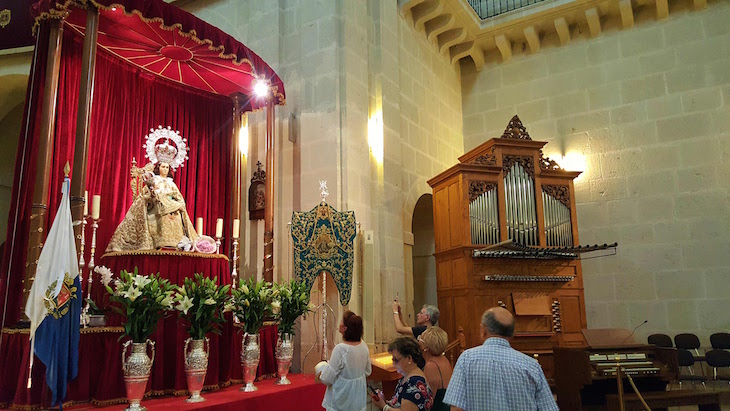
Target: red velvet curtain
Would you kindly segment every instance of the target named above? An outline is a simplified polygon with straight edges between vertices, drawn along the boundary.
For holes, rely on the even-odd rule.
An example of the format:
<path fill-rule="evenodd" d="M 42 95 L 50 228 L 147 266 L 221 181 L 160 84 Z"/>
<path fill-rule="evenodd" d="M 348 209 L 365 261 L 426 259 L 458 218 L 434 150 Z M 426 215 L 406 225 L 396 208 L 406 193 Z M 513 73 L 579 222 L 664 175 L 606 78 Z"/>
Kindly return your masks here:
<path fill-rule="evenodd" d="M 188 212 L 192 219 L 204 217 L 206 233 L 213 234 L 217 217 L 226 220 L 224 237 L 229 238 L 230 218 L 229 193 L 233 102 L 230 98 L 192 90 L 165 80 L 113 58 L 102 50 L 98 50 L 91 118 L 86 188 L 90 203 L 94 194 L 101 194 L 101 212 L 97 237 L 96 257 L 98 262 L 114 231 L 125 215 L 133 199 L 129 184 L 129 170 L 134 157 L 140 167 L 146 164 L 143 147 L 144 136 L 159 125 L 178 130 L 190 145 L 189 160 L 174 173 L 174 180 L 185 198 Z M 39 102 L 42 95 L 46 52 L 44 47 L 39 47 L 35 63 L 36 73 L 31 80 L 36 82 L 30 91 L 35 100 L 24 116 L 31 119 L 32 131 L 27 140 L 22 135 L 18 150 L 12 205 L 19 196 L 20 204 L 15 247 L 6 246 L 3 262 L 1 293 L 5 296 L 5 287 L 9 287 L 5 325 L 16 323 L 21 312 L 22 282 L 27 245 L 27 234 L 35 171 L 35 152 L 41 108 Z M 73 159 L 83 39 L 68 28 L 64 31 L 52 165 L 50 169 L 49 227 L 59 203 L 64 163 L 73 164 Z M 48 22 L 41 25 L 40 44 L 46 43 Z M 7 245 L 12 238 L 14 214 L 10 212 Z M 87 262 L 92 229 L 87 225 L 86 240 Z M 224 238 L 223 251 L 228 248 Z"/>

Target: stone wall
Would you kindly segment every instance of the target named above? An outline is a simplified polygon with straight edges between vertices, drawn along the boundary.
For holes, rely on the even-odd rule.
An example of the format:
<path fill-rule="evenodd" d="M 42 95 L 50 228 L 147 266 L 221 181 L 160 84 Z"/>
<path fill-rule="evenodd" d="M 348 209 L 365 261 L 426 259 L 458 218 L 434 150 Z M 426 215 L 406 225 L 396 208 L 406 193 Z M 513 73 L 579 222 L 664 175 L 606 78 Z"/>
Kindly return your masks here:
<path fill-rule="evenodd" d="M 547 140 L 546 155 L 575 164 L 585 172 L 575 181 L 580 243 L 620 242 L 617 256 L 584 261 L 583 268 L 589 327 L 632 327 L 649 320 L 637 333 L 639 341 L 655 331 L 672 335 L 685 331 L 698 333 L 707 346 L 709 333 L 730 329 L 730 317 L 721 314 L 730 302 L 730 221 L 728 191 L 730 184 L 730 77 L 730 2 L 716 2 L 703 11 L 671 13 L 667 21 L 646 21 L 627 31 L 607 31 L 594 41 L 578 38 L 564 48 L 547 48 L 535 55 L 522 54 L 506 64 L 489 64 L 480 73 L 463 73 L 464 149 L 468 150 L 491 137 L 499 137 L 511 116 L 518 113 L 534 140 Z"/>

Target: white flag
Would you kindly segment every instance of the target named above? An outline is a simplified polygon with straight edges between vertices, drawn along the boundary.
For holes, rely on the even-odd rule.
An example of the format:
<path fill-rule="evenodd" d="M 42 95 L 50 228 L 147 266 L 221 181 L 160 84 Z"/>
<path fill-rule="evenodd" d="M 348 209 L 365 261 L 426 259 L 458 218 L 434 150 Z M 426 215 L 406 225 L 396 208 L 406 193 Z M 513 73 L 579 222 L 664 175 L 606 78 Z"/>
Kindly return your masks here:
<path fill-rule="evenodd" d="M 26 304 L 25 311 L 30 321 L 30 339 L 33 340 L 38 327 L 45 317 L 66 302 L 64 295 L 57 301 L 65 281 L 74 280 L 79 274 L 69 198 L 70 180 L 65 178 L 62 189 L 62 198 L 55 218 L 49 231 L 38 261 L 35 278 Z"/>

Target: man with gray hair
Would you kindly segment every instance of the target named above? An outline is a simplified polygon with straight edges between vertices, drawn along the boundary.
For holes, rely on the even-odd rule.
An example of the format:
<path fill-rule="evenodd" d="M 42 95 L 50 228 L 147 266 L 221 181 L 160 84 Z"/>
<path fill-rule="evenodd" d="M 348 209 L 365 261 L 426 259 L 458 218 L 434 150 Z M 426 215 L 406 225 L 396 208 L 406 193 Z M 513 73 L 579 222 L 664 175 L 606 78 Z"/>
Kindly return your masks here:
<path fill-rule="evenodd" d="M 553 411 L 558 409 L 540 365 L 536 360 L 511 348 L 509 340 L 514 334 L 514 318 L 508 310 L 500 307 L 488 309 L 483 315 L 480 326 L 480 336 L 486 339 L 482 345 L 465 351 L 460 356 L 455 367 L 444 398 L 444 403 L 451 404 L 451 411 L 460 410 L 470 411 L 474 410 L 507 411 L 511 410 L 538 411 L 548 410 Z"/>
<path fill-rule="evenodd" d="M 412 336 L 417 339 L 427 328 L 433 326 L 438 322 L 440 315 L 440 311 L 436 306 L 430 305 L 424 305 L 420 312 L 416 314 L 416 327 L 409 327 L 404 325 L 401 314 L 401 309 L 399 301 L 395 300 L 392 304 L 395 326 L 397 332 L 404 335 Z"/>

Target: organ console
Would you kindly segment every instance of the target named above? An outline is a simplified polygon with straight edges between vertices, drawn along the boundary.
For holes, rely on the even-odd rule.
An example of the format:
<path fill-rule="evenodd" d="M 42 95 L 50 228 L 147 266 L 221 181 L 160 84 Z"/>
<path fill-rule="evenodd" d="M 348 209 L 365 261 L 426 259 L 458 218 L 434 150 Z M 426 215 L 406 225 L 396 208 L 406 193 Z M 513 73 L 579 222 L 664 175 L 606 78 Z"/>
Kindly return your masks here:
<path fill-rule="evenodd" d="M 566 347 L 558 347 L 554 348 L 555 388 L 559 408 L 565 410 L 582 410 L 584 406 L 598 406 L 606 404 L 606 396 L 618 393 L 617 371 L 620 367 L 622 375 L 631 376 L 640 393 L 664 393 L 668 383 L 678 378 L 679 370 L 676 350 L 672 348 L 663 348 L 650 345 L 635 344 L 627 339 L 618 336 L 628 335 L 628 331 L 622 330 L 617 336 L 614 330 L 584 330 L 590 346 L 584 348 Z M 622 378 L 622 387 L 624 392 L 629 393 L 633 392 L 627 378 Z M 589 338 L 589 332 L 593 332 L 595 343 Z M 614 343 L 605 343 L 606 337 Z"/>
<path fill-rule="evenodd" d="M 586 328 L 586 320 L 580 254 L 587 252 L 616 249 L 617 244 L 579 246 L 573 181 L 581 172 L 565 171 L 541 153 L 545 142 L 533 141 L 518 117 L 514 116 L 501 137 L 491 139 L 460 157 L 459 163 L 428 181 L 433 190 L 435 247 L 438 305 L 441 312 L 440 324 L 452 338 L 459 327 L 463 327 L 468 347 L 480 344 L 478 328 L 482 313 L 488 308 L 499 305 L 511 311 L 515 315 L 516 334 L 511 343 L 513 347 L 530 355 L 536 354 L 548 378 L 552 375 L 552 347 L 586 346 L 581 330 Z"/>

